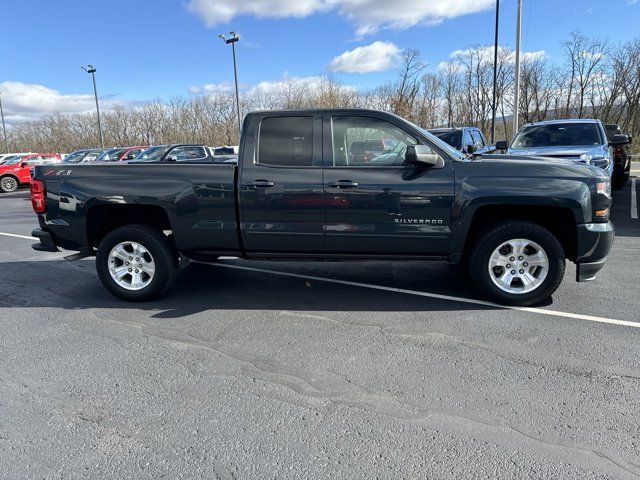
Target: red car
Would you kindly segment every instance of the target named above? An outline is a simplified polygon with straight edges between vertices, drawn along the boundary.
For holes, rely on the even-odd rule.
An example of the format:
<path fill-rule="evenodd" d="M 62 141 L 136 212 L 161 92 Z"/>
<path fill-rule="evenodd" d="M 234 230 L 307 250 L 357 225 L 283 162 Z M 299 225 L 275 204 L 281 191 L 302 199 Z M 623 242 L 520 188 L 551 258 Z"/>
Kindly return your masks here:
<path fill-rule="evenodd" d="M 59 163 L 61 159 L 60 154 L 48 153 L 35 153 L 18 156 L 1 165 L 0 166 L 0 192 L 7 193 L 15 191 L 19 186 L 30 184 L 31 180 L 30 172 L 34 165 L 43 165 Z"/>

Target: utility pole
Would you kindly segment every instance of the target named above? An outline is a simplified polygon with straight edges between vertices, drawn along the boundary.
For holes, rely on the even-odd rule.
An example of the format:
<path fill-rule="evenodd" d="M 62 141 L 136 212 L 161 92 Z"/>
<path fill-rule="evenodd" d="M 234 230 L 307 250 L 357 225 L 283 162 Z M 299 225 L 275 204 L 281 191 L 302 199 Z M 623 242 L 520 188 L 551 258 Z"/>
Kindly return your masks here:
<path fill-rule="evenodd" d="M 231 44 L 232 48 L 233 63 L 235 84 L 235 94 L 236 98 L 237 116 L 239 136 L 241 133 L 241 119 L 239 98 L 238 81 L 237 69 L 235 47 L 235 43 L 239 41 L 239 37 L 237 33 L 232 31 L 228 34 L 232 36 L 228 39 L 222 34 L 218 37 L 223 40 L 227 44 Z M 240 135 L 238 138 L 240 139 Z"/>
<path fill-rule="evenodd" d="M 499 16 L 500 0 L 496 0 L 495 27 L 494 52 L 493 79 L 492 111 L 491 138 L 491 143 L 495 143 L 495 133 L 496 111 L 496 99 L 497 77 L 498 48 L 499 32 Z"/>
<path fill-rule="evenodd" d="M 517 4 L 516 35 L 515 67 L 514 97 L 513 124 L 513 135 L 515 136 L 518 130 L 519 120 L 519 104 L 520 82 L 520 53 L 521 31 L 521 14 L 522 0 L 518 0 Z"/>
<path fill-rule="evenodd" d="M 9 147 L 7 139 L 6 128 L 3 111 L 1 93 L 3 92 L 0 92 L 0 115 L 2 120 L 2 124 L 3 130 L 6 153 L 9 153 Z"/>
<path fill-rule="evenodd" d="M 87 65 L 87 67 L 80 67 L 88 73 L 92 75 L 93 84 L 97 115 L 97 120 L 99 135 L 100 143 L 102 148 L 104 149 L 104 141 L 101 126 L 100 114 L 98 98 L 97 92 L 96 81 L 95 77 L 96 69 L 93 65 Z"/>

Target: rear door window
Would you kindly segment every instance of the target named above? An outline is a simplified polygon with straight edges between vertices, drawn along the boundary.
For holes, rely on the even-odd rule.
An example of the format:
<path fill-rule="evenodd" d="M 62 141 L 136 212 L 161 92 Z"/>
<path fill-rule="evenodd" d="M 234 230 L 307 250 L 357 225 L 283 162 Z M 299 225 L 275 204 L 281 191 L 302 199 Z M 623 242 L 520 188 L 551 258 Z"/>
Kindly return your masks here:
<path fill-rule="evenodd" d="M 283 116 L 281 117 L 268 117 L 263 119 L 260 125 L 258 148 L 258 163 L 265 165 L 291 167 L 311 167 L 313 158 L 313 116 Z"/>

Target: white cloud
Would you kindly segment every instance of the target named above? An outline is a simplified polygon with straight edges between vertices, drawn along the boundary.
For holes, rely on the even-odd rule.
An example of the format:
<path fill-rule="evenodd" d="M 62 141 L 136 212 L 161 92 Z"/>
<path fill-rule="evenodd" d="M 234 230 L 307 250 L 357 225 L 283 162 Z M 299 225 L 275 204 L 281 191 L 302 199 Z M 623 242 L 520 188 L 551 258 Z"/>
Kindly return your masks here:
<path fill-rule="evenodd" d="M 332 60 L 328 66 L 329 70 L 338 72 L 359 73 L 380 72 L 393 67 L 397 62 L 400 56 L 401 50 L 394 44 L 390 42 L 375 41 L 369 45 L 358 47 L 352 50 L 346 51 Z"/>
<path fill-rule="evenodd" d="M 292 89 L 298 89 L 303 87 L 309 89 L 315 89 L 320 85 L 322 78 L 318 76 L 299 77 L 291 76 L 285 73 L 282 80 L 268 81 L 262 81 L 249 90 L 250 95 L 255 93 L 268 95 L 275 94 L 280 94 Z"/>
<path fill-rule="evenodd" d="M 208 93 L 229 93 L 234 90 L 234 86 L 227 82 L 226 82 L 212 84 L 212 83 L 205 84 L 201 86 L 193 86 L 189 87 L 188 91 L 193 94 Z"/>
<path fill-rule="evenodd" d="M 493 7 L 496 0 L 396 0 L 392 2 L 384 0 L 212 0 L 189 0 L 187 4 L 188 9 L 203 19 L 208 27 L 227 23 L 237 16 L 248 15 L 264 18 L 306 17 L 315 13 L 333 10 L 355 25 L 358 36 L 373 33 L 381 28 L 404 29 L 420 24 L 436 24 L 445 20 L 468 14 L 476 13 Z"/>
<path fill-rule="evenodd" d="M 44 114 L 57 113 L 74 113 L 92 111 L 96 108 L 93 94 L 81 94 L 77 93 L 65 94 L 43 85 L 11 81 L 0 82 L 0 88 L 5 116 L 8 123 L 36 118 Z M 113 106 L 116 102 L 112 100 L 101 99 L 101 108 L 106 110 Z"/>

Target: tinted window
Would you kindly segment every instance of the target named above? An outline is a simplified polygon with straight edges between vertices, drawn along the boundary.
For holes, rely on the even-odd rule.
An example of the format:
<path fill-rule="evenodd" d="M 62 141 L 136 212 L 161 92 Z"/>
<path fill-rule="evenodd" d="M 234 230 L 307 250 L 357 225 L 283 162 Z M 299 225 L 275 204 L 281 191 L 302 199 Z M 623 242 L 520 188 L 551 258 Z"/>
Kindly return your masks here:
<path fill-rule="evenodd" d="M 208 157 L 204 146 L 183 146 L 181 147 L 177 147 L 170 151 L 168 157 L 174 157 L 176 161 L 185 161 L 202 160 Z"/>
<path fill-rule="evenodd" d="M 455 130 L 453 131 L 435 131 L 431 133 L 451 146 L 459 150 L 461 147 L 462 134 L 460 130 Z"/>
<path fill-rule="evenodd" d="M 404 161 L 404 154 L 407 146 L 417 144 L 416 139 L 391 123 L 371 117 L 332 117 L 333 166 L 385 166 L 402 165 Z"/>
<path fill-rule="evenodd" d="M 603 143 L 600 137 L 598 125 L 594 123 L 562 123 L 564 124 L 534 125 L 523 128 L 516 137 L 511 148 L 521 148 L 555 146 L 572 146 L 599 145 Z"/>
<path fill-rule="evenodd" d="M 273 117 L 263 119 L 260 126 L 258 153 L 258 162 L 262 164 L 280 166 L 297 166 L 301 167 L 312 166 L 313 146 L 313 117 Z"/>

